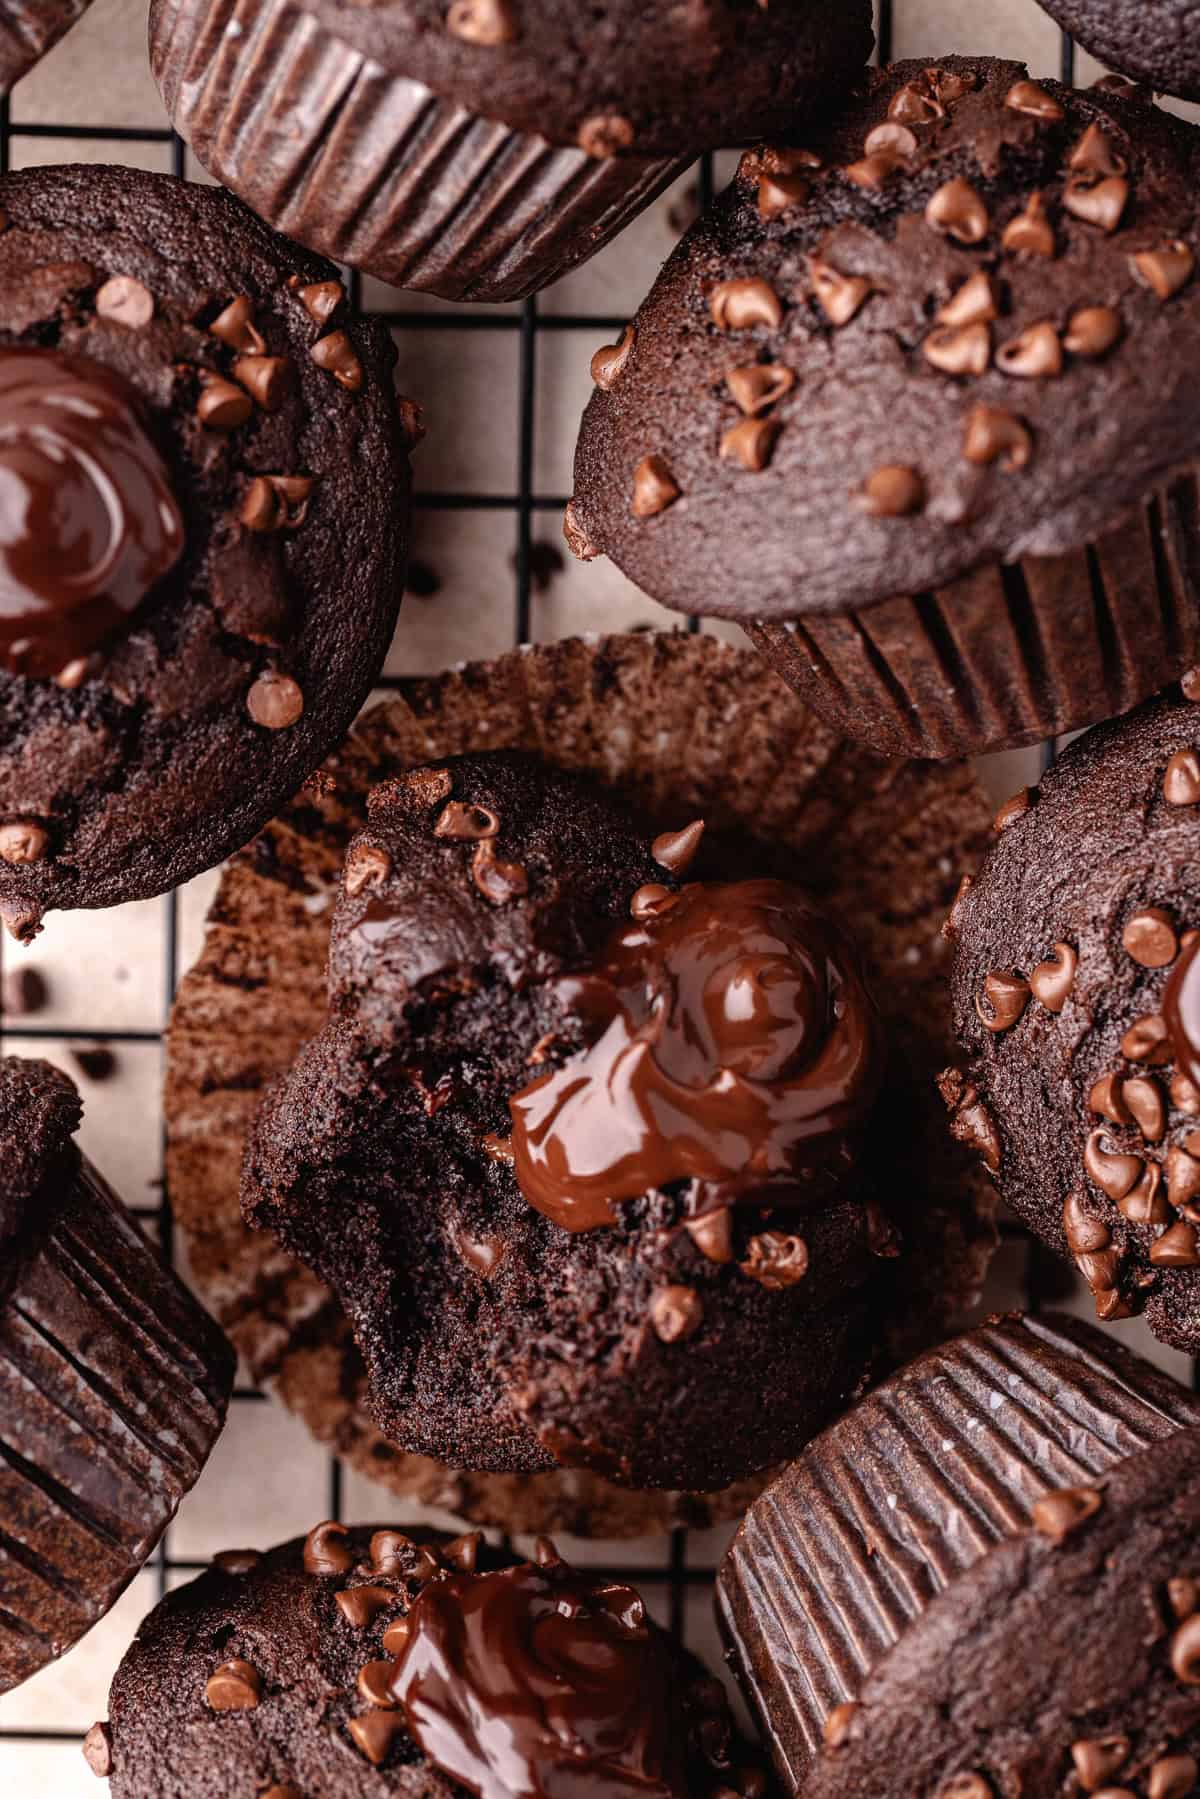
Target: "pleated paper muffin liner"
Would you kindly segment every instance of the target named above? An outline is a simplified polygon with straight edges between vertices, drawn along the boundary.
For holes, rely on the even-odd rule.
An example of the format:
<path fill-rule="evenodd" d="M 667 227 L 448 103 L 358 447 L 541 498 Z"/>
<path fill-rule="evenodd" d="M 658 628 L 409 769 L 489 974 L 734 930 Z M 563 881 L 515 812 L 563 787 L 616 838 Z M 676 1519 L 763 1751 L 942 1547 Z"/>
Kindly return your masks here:
<path fill-rule="evenodd" d="M 987 836 L 990 809 L 965 767 L 888 762 L 846 743 L 800 707 L 757 657 L 701 635 L 647 634 L 546 644 L 405 686 L 400 696 L 367 714 L 321 775 L 227 870 L 211 914 L 204 952 L 181 988 L 168 1041 L 168 1183 L 196 1278 L 253 1370 L 331 1446 L 395 1493 L 510 1529 L 625 1537 L 739 1514 L 761 1480 L 717 1494 L 635 1493 L 574 1469 L 521 1478 L 450 1471 L 384 1443 L 364 1411 L 365 1375 L 334 1297 L 269 1237 L 242 1225 L 238 1197 L 242 1137 L 263 1088 L 324 1021 L 327 941 L 343 854 L 374 783 L 414 765 L 467 751 L 522 747 L 614 787 L 660 829 L 705 814 L 712 834 L 734 834 L 746 867 L 788 873 L 814 887 L 858 938 L 894 1045 L 894 1076 L 876 1127 L 894 1143 L 894 1177 L 887 1198 L 910 1245 L 904 1291 L 889 1320 L 895 1355 L 935 1336 L 974 1298 L 993 1243 L 990 1186 L 947 1139 L 933 1077 L 949 1057 L 950 1031 L 941 930 L 959 866 L 976 858 Z"/>
<path fill-rule="evenodd" d="M 718 1583 L 718 1613 L 739 1677 L 759 1716 L 768 1719 L 788 1791 L 798 1790 L 823 1747 L 825 1721 L 837 1706 L 856 1701 L 867 1678 L 938 1595 L 998 1545 L 1029 1527 L 1031 1509 L 1047 1493 L 1100 1481 L 1120 1463 L 1185 1428 L 1200 1426 L 1200 1400 L 1090 1326 L 1053 1318 L 1002 1318 L 927 1356 L 863 1400 L 755 1502 L 728 1552 Z"/>
<path fill-rule="evenodd" d="M 1200 661 L 1200 474 L 1190 469 L 1165 484 L 1097 540 L 1068 555 L 984 567 L 941 589 L 845 613 L 810 615 L 783 623 L 758 621 L 746 626 L 753 641 L 800 697 L 835 727 L 892 755 L 935 757 L 970 754 L 1031 743 L 1099 722 L 1132 708 Z"/>
<path fill-rule="evenodd" d="M 155 73 L 172 120 L 208 171 L 285 235 L 396 286 L 429 291 L 448 299 L 500 302 L 524 299 L 590 257 L 649 204 L 692 158 L 592 157 L 576 147 L 560 147 L 441 99 L 424 84 L 387 71 L 322 28 L 297 0 L 213 0 L 204 7 L 159 0 L 153 11 L 151 41 Z"/>
<path fill-rule="evenodd" d="M 94 1168 L 72 1150 L 70 1166 L 49 1178 L 16 1245 L 5 1252 L 16 1260 L 0 1300 L 0 1520 L 0 1692 L 17 1684 L 73 1645 L 113 1604 L 146 1561 L 203 1466 L 223 1424 L 235 1371 L 230 1345 L 154 1251 Z"/>
<path fill-rule="evenodd" d="M 6 93 L 86 11 L 91 0 L 0 0 L 0 93 Z"/>

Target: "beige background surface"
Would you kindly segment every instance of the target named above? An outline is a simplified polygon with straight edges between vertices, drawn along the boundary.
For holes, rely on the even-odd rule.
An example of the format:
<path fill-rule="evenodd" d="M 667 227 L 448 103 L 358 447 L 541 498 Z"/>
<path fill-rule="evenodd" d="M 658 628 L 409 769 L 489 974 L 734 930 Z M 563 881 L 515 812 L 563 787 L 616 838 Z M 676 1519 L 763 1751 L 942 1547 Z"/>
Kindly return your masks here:
<path fill-rule="evenodd" d="M 84 1144 L 129 1203 L 153 1209 L 159 1198 L 161 1053 L 155 1038 L 167 1002 L 169 913 L 163 901 L 97 914 L 56 915 L 29 956 L 51 983 L 51 1008 L 37 1019 L 46 1041 L 5 1045 L 50 1054 L 80 1079 L 87 1107 Z M 400 386 L 426 403 L 430 429 L 417 461 L 417 485 L 427 494 L 512 496 L 517 482 L 519 344 L 516 330 L 456 331 L 433 325 L 399 331 Z M 161 127 L 164 121 L 144 55 L 145 0 L 98 0 L 81 25 L 19 88 L 12 100 L 14 166 L 66 160 L 121 161 L 167 170 L 170 147 L 19 135 L 19 127 L 67 121 L 104 127 Z M 210 1466 L 170 1533 L 171 1558 L 196 1562 L 231 1544 L 263 1546 L 306 1529 L 328 1510 L 329 1462 L 297 1423 L 273 1404 L 238 1401 Z M 469 506 L 419 513 L 414 554 L 436 570 L 442 585 L 433 598 L 407 600 L 388 664 L 393 672 L 429 671 L 461 658 L 498 653 L 512 643 L 515 510 Z M 108 1681 L 141 1616 L 157 1598 L 158 1576 L 144 1573 L 115 1612 L 70 1655 L 0 1703 L 0 1735 L 0 1794 L 5 1799 L 82 1799 L 101 1791 L 81 1760 L 77 1742 L 92 1719 L 105 1714 Z M 1036 74 L 1058 73 L 1060 34 L 1031 0 L 894 0 L 896 56 L 991 52 L 1025 57 Z M 633 310 L 671 247 L 692 180 L 686 178 L 606 252 L 538 300 L 543 313 L 621 315 Z M 567 495 L 577 418 L 589 390 L 588 364 L 598 333 L 570 330 L 539 334 L 533 488 L 540 497 Z M 602 560 L 587 567 L 571 562 L 532 603 L 533 635 L 545 639 L 587 629 L 674 622 Z M 119 1045 L 117 1073 L 100 1087 L 79 1076 L 69 1051 L 99 1028 L 144 1037 Z M 648 1601 L 663 1613 L 666 1545 L 579 1546 L 578 1554 L 642 1565 Z M 196 952 L 214 877 L 197 880 L 177 897 L 176 971 L 186 968 Z M 1021 1290 L 1024 1250 L 1018 1243 L 1001 1252 L 989 1301 L 1014 1302 Z M 689 1641 L 715 1655 L 707 1590 L 690 1587 L 685 1622 Z M 375 1518 L 390 1508 L 363 1481 L 347 1476 L 342 1500 L 347 1519 Z M 1000 798 L 1026 779 L 1020 757 L 990 768 L 988 779 Z M 368 283 L 368 298 L 423 314 L 437 306 L 416 296 L 394 296 Z M 700 1567 L 720 1554 L 719 1533 L 687 1544 L 688 1563 Z M 535 513 L 534 540 L 559 543 L 556 511 Z M 1077 78 L 1086 83 L 1101 71 L 1081 56 Z M 1122 1328 L 1145 1349 L 1146 1334 L 1136 1325 Z M 1157 1356 L 1186 1374 L 1181 1357 Z"/>

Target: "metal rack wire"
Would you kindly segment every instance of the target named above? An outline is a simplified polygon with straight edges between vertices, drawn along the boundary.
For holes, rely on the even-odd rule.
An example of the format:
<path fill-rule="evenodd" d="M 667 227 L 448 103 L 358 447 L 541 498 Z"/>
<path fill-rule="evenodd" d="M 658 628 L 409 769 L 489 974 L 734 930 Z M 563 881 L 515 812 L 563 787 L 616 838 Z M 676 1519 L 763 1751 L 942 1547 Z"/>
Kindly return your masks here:
<path fill-rule="evenodd" d="M 369 308 L 395 331 L 438 330 L 516 334 L 518 406 L 517 477 L 514 493 L 418 491 L 414 505 L 423 511 L 494 510 L 512 514 L 516 534 L 512 602 L 513 642 L 527 642 L 531 634 L 532 549 L 535 520 L 543 513 L 561 514 L 568 496 L 535 492 L 534 462 L 539 343 L 546 332 L 588 330 L 598 341 L 623 329 L 626 318 L 592 314 L 540 312 L 535 298 L 525 302 L 520 310 L 404 309 L 402 294 L 395 309 Z M 4 1018 L 0 996 L 0 1043 L 30 1054 L 49 1037 L 86 1044 L 161 1046 L 175 993 L 180 925 L 178 896 L 173 892 L 162 898 L 165 953 L 164 1007 L 158 1029 L 48 1029 Z M 165 146 L 176 175 L 186 172 L 187 154 L 183 142 L 165 126 L 137 128 L 79 123 L 23 123 L 8 99 L 0 100 L 0 173 L 8 171 L 14 143 L 40 139 L 107 145 Z M 688 1592 L 712 1582 L 712 1562 L 690 1558 L 687 1532 L 680 1530 L 664 1541 L 662 1564 L 612 1567 L 609 1572 L 663 1595 L 671 1629 L 683 1639 Z M 71 1720 L 71 1728 L 25 1729 L 0 1726 L 0 1758 L 7 1744 L 78 1743 L 91 1719 Z M 157 1547 L 152 1565 L 160 1598 L 175 1577 L 188 1577 L 208 1564 L 173 1555 L 170 1529 Z M 157 1204 L 131 1207 L 156 1233 L 166 1256 L 174 1254 L 174 1232 L 170 1198 L 163 1183 Z M 1048 1253 L 1031 1246 L 1024 1286 L 1025 1299 L 1034 1307 L 1046 1296 Z M 342 1462 L 331 1456 L 327 1471 L 326 1516 L 342 1517 L 344 1482 Z M 891 59 L 894 0 L 878 0 L 879 59 Z M 713 193 L 713 160 L 706 156 L 697 166 L 695 177 L 700 203 L 706 206 Z M 1064 32 L 1061 53 L 1062 79 L 1071 84 L 1075 74 L 1075 46 Z M 234 1406 L 262 1404 L 267 1396 L 253 1388 L 239 1387 L 234 1393 Z M 361 305 L 362 281 L 351 275 L 351 298 Z M 382 676 L 378 687 L 395 688 L 400 678 Z M 0 1791 L 13 1793 L 0 1766 Z"/>

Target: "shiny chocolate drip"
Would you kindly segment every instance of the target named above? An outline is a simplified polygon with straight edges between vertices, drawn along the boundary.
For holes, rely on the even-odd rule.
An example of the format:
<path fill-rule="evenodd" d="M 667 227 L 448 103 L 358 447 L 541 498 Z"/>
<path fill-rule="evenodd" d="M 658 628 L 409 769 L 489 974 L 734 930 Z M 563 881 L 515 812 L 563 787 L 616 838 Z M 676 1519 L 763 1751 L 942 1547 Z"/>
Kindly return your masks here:
<path fill-rule="evenodd" d="M 482 1799 L 616 1799 L 688 1799 L 686 1732 L 671 1654 L 664 1639 L 646 1621 L 641 1600 L 631 1587 L 586 1578 L 557 1560 L 543 1567 L 526 1564 L 485 1574 L 441 1573 L 424 1586 L 410 1610 L 408 1635 L 390 1684 L 414 1741 L 438 1768 Z"/>
<path fill-rule="evenodd" d="M 1184 947 L 1173 968 L 1165 989 L 1162 1011 L 1167 1025 L 1176 1071 L 1200 1086 L 1200 934 L 1195 934 Z"/>
<path fill-rule="evenodd" d="M 801 891 L 779 881 L 764 879 L 732 884 L 693 883 L 676 894 L 655 887 L 634 897 L 635 922 L 615 932 L 588 971 L 559 981 L 563 1001 L 582 1021 L 587 1047 L 564 1066 L 536 1080 L 511 1099 L 513 1167 L 523 1194 L 536 1208 L 568 1230 L 582 1230 L 615 1223 L 614 1203 L 685 1178 L 720 1185 L 727 1196 L 780 1205 L 804 1196 L 794 1177 L 836 1159 L 848 1130 L 864 1121 L 878 1091 L 884 1055 L 880 1025 L 849 945 Z"/>
<path fill-rule="evenodd" d="M 26 676 L 47 677 L 96 648 L 176 562 L 183 548 L 183 523 L 160 456 L 139 422 L 137 394 L 120 376 L 94 361 L 46 350 L 20 348 L 0 351 L 0 665 Z"/>

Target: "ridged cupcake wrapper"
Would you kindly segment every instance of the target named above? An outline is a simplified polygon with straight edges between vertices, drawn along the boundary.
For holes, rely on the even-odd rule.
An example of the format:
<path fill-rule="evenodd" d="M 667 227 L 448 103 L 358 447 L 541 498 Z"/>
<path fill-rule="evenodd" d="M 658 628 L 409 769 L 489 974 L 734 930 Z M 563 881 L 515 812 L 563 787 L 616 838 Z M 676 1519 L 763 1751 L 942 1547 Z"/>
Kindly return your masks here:
<path fill-rule="evenodd" d="M 1200 478 L 1191 470 L 1165 485 L 1097 541 L 1069 555 L 985 567 L 942 589 L 844 614 L 812 615 L 784 623 L 759 621 L 747 626 L 753 641 L 799 696 L 838 728 L 888 754 L 931 757 L 969 754 L 1032 743 L 1121 714 L 1169 683 L 1200 659 Z"/>
<path fill-rule="evenodd" d="M 295 0 L 214 0 L 204 7 L 159 0 L 151 27 L 155 72 L 173 121 L 207 169 L 279 230 L 318 251 L 394 284 L 458 300 L 509 301 L 525 298 L 588 258 L 638 214 L 692 159 L 594 158 L 574 147 L 559 147 L 443 100 L 421 83 L 390 73 L 327 33 Z"/>
<path fill-rule="evenodd" d="M 0 0 L 0 92 L 7 92 L 78 19 L 90 4 L 90 0 Z"/>
<path fill-rule="evenodd" d="M 1185 1427 L 1200 1425 L 1200 1401 L 1087 1326 L 1063 1319 L 1008 1318 L 939 1349 L 867 1397 L 754 1504 L 732 1544 L 718 1582 L 718 1612 L 743 1687 L 779 1747 L 782 1773 L 794 1791 L 821 1750 L 825 1720 L 835 1707 L 857 1697 L 865 1680 L 936 1596 L 999 1543 L 1028 1527 L 1033 1504 L 1050 1491 L 1100 1481 L 1120 1462 Z"/>
<path fill-rule="evenodd" d="M 223 1424 L 235 1366 L 229 1344 L 149 1245 L 96 1172 L 83 1160 L 68 1195 L 46 1194 L 55 1220 L 23 1256 L 13 1284 L 0 1306 L 0 1536 L 0 1692 L 18 1683 L 77 1641 L 108 1609 L 146 1561 L 181 1500 L 195 1482 Z"/>

